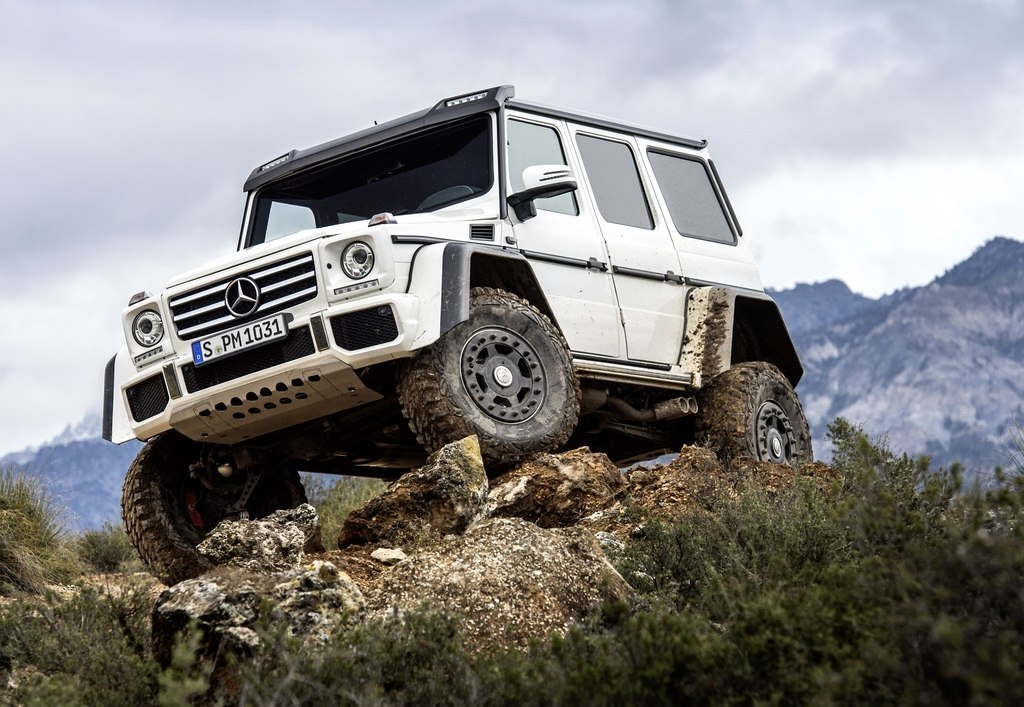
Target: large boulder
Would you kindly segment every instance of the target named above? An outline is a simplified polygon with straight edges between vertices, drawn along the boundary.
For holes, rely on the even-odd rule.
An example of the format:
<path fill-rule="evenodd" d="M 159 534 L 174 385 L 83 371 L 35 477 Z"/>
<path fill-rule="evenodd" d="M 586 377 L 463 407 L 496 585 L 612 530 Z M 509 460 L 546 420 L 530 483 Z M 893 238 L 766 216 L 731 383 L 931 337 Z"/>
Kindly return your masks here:
<path fill-rule="evenodd" d="M 464 535 L 446 538 L 432 548 L 416 553 L 381 576 L 366 603 L 371 616 L 383 619 L 424 605 L 460 615 L 468 644 L 477 649 L 489 646 L 526 647 L 531 639 L 539 639 L 588 618 L 605 600 L 627 600 L 633 591 L 606 559 L 592 533 L 580 528 L 544 529 L 522 519 L 489 519 L 473 525 Z"/>
<path fill-rule="evenodd" d="M 592 453 L 586 446 L 578 449 L 558 454 L 542 454 L 492 481 L 488 499 L 488 515 L 495 517 L 515 517 L 531 521 L 542 527 L 566 527 L 574 524 L 582 518 L 610 505 L 627 484 L 618 467 L 605 455 Z"/>
<path fill-rule="evenodd" d="M 338 538 L 338 547 L 343 548 L 352 545 L 385 545 L 396 547 L 416 543 L 424 534 L 442 535 L 461 532 L 484 513 L 488 484 L 477 438 L 472 436 L 447 445 L 431 456 L 423 467 L 404 474 L 381 494 L 350 513 Z"/>

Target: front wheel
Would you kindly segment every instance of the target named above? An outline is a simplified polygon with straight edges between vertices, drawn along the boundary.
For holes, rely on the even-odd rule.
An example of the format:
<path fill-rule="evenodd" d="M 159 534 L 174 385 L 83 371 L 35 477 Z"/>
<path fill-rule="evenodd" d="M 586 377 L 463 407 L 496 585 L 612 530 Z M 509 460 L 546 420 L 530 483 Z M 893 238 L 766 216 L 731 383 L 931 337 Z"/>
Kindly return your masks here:
<path fill-rule="evenodd" d="M 577 425 L 581 393 L 566 341 L 551 321 L 528 302 L 503 290 L 475 287 L 471 292 L 469 317 L 407 363 L 400 374 L 398 390 L 403 412 L 421 444 L 431 453 L 448 443 L 473 434 L 478 436 L 485 465 L 492 473 L 512 466 L 534 453 L 553 450 L 566 442 Z"/>
<path fill-rule="evenodd" d="M 810 462 L 812 458 L 811 438 L 808 424 L 795 390 L 778 368 L 766 362 L 749 362 L 738 364 L 717 376 L 698 394 L 700 411 L 697 421 L 697 440 L 717 453 L 725 461 L 741 457 L 772 463 L 791 464 Z"/>
<path fill-rule="evenodd" d="M 128 536 L 140 557 L 154 576 L 169 585 L 197 576 L 210 568 L 209 563 L 197 552 L 196 547 L 210 530 L 224 518 L 224 511 L 239 496 L 229 488 L 211 490 L 192 477 L 189 466 L 199 460 L 202 446 L 174 432 L 169 432 L 154 438 L 144 446 L 127 472 L 122 492 L 122 515 Z M 307 500 L 297 472 L 269 470 L 262 477 L 250 496 L 246 508 L 251 518 L 265 517 L 276 510 L 294 508 Z"/>

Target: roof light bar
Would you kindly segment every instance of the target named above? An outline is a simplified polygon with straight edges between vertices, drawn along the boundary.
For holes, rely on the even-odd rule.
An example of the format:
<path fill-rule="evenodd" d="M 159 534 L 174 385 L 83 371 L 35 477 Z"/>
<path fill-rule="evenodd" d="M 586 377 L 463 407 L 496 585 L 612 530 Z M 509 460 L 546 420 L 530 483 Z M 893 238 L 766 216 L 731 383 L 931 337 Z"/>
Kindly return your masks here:
<path fill-rule="evenodd" d="M 446 101 L 444 106 L 448 108 L 486 98 L 488 94 L 487 92 L 482 92 L 478 93 L 451 99 Z"/>

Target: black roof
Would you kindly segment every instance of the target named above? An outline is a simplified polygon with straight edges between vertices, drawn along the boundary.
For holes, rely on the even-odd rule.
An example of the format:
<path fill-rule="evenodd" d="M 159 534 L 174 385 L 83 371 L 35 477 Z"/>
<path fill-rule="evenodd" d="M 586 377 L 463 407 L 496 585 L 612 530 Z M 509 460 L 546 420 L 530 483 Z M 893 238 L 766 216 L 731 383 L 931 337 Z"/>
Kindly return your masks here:
<path fill-rule="evenodd" d="M 503 105 L 517 110 L 566 119 L 596 127 L 638 135 L 695 149 L 705 148 L 708 141 L 690 139 L 600 117 L 522 101 L 514 99 L 514 86 L 503 85 L 443 99 L 431 107 L 307 149 L 291 151 L 254 169 L 245 183 L 244 190 L 250 191 L 270 182 L 312 166 L 375 144 L 417 131 L 432 125 L 499 108 Z"/>

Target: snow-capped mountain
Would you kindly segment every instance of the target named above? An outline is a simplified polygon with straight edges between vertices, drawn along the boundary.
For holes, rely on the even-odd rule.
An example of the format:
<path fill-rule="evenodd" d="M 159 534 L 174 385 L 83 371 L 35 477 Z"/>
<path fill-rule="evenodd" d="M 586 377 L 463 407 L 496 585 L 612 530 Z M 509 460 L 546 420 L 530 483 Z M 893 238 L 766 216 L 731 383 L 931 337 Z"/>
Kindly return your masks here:
<path fill-rule="evenodd" d="M 66 509 L 65 519 L 69 530 L 76 531 L 101 527 L 106 522 L 120 522 L 120 490 L 126 471 L 140 448 L 141 443 L 128 443 L 118 446 L 102 440 L 100 434 L 100 418 L 96 415 L 89 415 L 77 424 L 68 426 L 63 432 L 52 440 L 37 447 L 6 455 L 0 459 L 0 469 L 12 469 L 40 479 L 53 502 Z"/>
<path fill-rule="evenodd" d="M 839 415 L 860 424 L 873 436 L 885 437 L 893 450 L 930 455 L 937 466 L 960 461 L 970 470 L 984 473 L 1010 464 L 1014 432 L 1024 425 L 1024 243 L 1000 237 L 989 241 L 968 259 L 924 287 L 904 289 L 875 301 L 852 293 L 843 283 L 832 281 L 773 293 L 790 327 L 807 371 L 798 388 L 811 424 L 818 458 L 829 456 L 823 440 L 827 423 Z"/>

